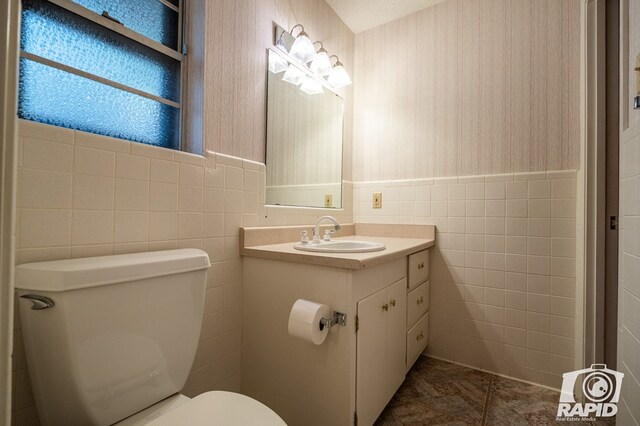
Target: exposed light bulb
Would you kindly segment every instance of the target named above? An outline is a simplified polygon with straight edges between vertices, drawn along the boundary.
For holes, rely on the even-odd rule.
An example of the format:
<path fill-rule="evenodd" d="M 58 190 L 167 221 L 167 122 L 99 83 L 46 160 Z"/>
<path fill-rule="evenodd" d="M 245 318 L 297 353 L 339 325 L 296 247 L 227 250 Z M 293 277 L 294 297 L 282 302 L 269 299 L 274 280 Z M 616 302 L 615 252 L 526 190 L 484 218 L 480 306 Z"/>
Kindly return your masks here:
<path fill-rule="evenodd" d="M 323 86 L 319 82 L 312 78 L 307 76 L 301 84 L 300 89 L 304 92 L 311 95 L 323 93 L 324 91 Z"/>

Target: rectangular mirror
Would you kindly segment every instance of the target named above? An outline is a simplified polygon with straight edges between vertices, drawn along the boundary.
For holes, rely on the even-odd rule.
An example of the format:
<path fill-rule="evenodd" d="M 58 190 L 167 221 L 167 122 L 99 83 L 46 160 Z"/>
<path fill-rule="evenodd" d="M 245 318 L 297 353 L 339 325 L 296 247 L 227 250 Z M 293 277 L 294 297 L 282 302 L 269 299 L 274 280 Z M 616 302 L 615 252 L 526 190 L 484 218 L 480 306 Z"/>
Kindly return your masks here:
<path fill-rule="evenodd" d="M 295 63 L 289 63 L 288 58 L 274 50 L 269 49 L 267 87 L 266 194 L 266 204 L 330 208 L 342 208 L 343 106 L 343 99 L 313 76 L 311 72 Z"/>

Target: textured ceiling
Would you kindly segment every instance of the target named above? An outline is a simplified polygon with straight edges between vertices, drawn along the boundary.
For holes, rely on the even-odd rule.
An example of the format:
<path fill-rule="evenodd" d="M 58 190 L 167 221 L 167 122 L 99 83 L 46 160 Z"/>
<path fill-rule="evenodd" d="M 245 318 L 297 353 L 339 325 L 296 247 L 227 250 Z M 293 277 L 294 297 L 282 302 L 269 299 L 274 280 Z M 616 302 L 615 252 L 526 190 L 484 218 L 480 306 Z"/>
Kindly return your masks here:
<path fill-rule="evenodd" d="M 337 14 L 354 33 L 358 33 L 413 13 L 428 7 L 441 3 L 446 0 L 325 0 Z"/>

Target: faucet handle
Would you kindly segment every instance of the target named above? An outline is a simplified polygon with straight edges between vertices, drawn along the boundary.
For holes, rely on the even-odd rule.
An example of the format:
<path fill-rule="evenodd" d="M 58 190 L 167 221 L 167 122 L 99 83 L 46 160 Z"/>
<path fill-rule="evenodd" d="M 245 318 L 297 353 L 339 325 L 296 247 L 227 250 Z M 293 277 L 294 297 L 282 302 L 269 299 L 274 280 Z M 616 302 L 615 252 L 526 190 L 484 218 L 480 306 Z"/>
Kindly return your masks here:
<path fill-rule="evenodd" d="M 326 241 L 331 241 L 331 234 L 335 233 L 335 230 L 326 229 L 324 235 L 323 240 Z"/>
<path fill-rule="evenodd" d="M 302 244 L 306 244 L 309 243 L 308 231 L 304 230 L 300 232 L 300 241 Z"/>

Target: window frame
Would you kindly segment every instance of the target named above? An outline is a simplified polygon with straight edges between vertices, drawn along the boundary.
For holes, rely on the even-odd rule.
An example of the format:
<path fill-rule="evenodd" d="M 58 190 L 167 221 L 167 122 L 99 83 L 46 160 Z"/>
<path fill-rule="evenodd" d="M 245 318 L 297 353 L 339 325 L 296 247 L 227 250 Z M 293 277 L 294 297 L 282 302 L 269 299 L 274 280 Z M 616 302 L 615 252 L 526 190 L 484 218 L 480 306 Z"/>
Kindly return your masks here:
<path fill-rule="evenodd" d="M 183 151 L 185 147 L 184 137 L 185 105 L 184 93 L 186 73 L 185 12 L 184 14 L 186 0 L 178 0 L 178 7 L 167 0 L 156 0 L 178 14 L 177 43 L 175 50 L 159 42 L 149 38 L 131 29 L 116 21 L 94 12 L 70 0 L 45 0 L 106 29 L 110 30 L 159 53 L 176 60 L 180 63 L 179 91 L 178 102 L 173 101 L 117 82 L 94 74 L 89 73 L 61 63 L 19 49 L 19 57 L 27 59 L 38 63 L 130 93 L 179 109 L 178 138 L 178 145 L 177 150 Z"/>

